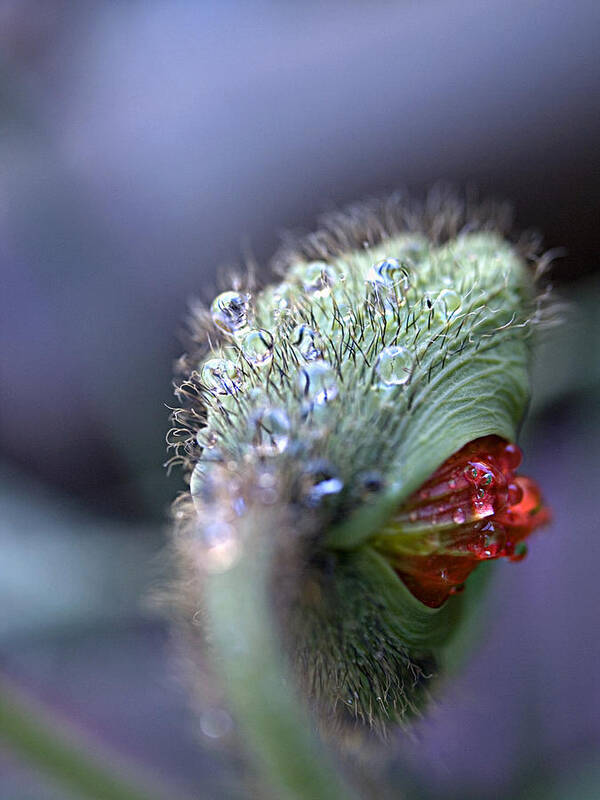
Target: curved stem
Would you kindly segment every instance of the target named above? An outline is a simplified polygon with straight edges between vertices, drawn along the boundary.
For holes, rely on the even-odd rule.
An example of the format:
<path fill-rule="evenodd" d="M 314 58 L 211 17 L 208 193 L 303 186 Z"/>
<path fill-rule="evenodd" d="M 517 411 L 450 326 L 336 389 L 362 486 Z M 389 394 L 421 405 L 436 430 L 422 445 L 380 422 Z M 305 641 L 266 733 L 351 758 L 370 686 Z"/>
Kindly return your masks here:
<path fill-rule="evenodd" d="M 0 684 L 0 744 L 5 745 L 14 751 L 32 766 L 46 773 L 62 785 L 67 786 L 79 796 L 99 800 L 158 800 L 159 795 L 153 793 L 142 783 L 134 783 L 131 779 L 119 774 L 119 768 L 101 763 L 100 759 L 90 754 L 80 742 L 75 742 L 75 732 L 67 732 L 63 723 L 54 720 L 46 710 L 38 708 L 32 701 L 18 698 L 18 691 L 11 687 L 3 680 Z"/>

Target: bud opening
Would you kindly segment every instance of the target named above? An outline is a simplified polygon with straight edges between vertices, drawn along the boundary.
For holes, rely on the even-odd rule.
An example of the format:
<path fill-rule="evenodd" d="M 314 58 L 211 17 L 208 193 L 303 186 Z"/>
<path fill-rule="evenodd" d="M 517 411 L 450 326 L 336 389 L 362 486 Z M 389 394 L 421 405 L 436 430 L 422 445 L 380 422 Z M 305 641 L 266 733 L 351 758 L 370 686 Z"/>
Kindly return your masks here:
<path fill-rule="evenodd" d="M 465 580 L 480 561 L 505 557 L 517 562 L 526 554 L 525 539 L 536 529 L 550 520 L 550 511 L 543 503 L 539 488 L 533 480 L 514 474 L 522 459 L 521 449 L 498 436 L 486 436 L 472 441 L 444 462 L 422 486 L 407 499 L 373 540 L 373 546 L 387 558 L 412 594 L 425 604 L 434 608 L 442 605 L 450 595 L 461 591 Z"/>

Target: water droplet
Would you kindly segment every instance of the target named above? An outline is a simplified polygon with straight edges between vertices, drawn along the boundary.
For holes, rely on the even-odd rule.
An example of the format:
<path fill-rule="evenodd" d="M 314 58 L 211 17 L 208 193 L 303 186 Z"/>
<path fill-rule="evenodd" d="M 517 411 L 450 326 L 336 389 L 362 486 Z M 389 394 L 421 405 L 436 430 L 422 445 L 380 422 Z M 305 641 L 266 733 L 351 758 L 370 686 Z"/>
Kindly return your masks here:
<path fill-rule="evenodd" d="M 523 500 L 524 494 L 523 488 L 517 483 L 512 482 L 508 486 L 508 503 L 511 507 L 517 505 Z"/>
<path fill-rule="evenodd" d="M 245 335 L 241 345 L 242 352 L 251 364 L 258 366 L 262 366 L 267 364 L 272 360 L 274 342 L 272 334 L 268 330 L 262 329 L 256 329 L 249 332 Z"/>
<path fill-rule="evenodd" d="M 386 386 L 392 386 L 403 385 L 407 383 L 410 377 L 410 372 L 412 365 L 412 358 L 410 352 L 405 348 L 394 344 L 383 349 L 379 355 L 376 365 L 376 371 L 379 377 L 380 383 Z"/>
<path fill-rule="evenodd" d="M 215 573 L 224 572 L 231 568 L 236 562 L 240 554 L 240 545 L 233 526 L 223 521 L 217 520 L 205 525 L 202 531 L 205 548 L 202 559 L 202 566 L 209 572 Z"/>
<path fill-rule="evenodd" d="M 251 296 L 234 291 L 226 291 L 217 296 L 214 300 L 211 306 L 211 314 L 215 326 L 228 335 L 238 334 L 247 327 L 250 308 L 249 300 Z"/>
<path fill-rule="evenodd" d="M 222 709 L 216 708 L 204 710 L 200 716 L 200 727 L 202 732 L 206 737 L 214 739 L 224 737 L 232 730 L 233 724 L 230 715 Z"/>
<path fill-rule="evenodd" d="M 368 499 L 372 496 L 381 491 L 384 485 L 384 481 L 382 475 L 376 471 L 368 471 L 370 472 L 361 473 L 357 478 L 360 493 L 363 500 Z"/>
<path fill-rule="evenodd" d="M 322 358 L 322 352 L 319 346 L 319 341 L 317 333 L 306 324 L 301 324 L 295 327 L 291 335 L 291 343 L 295 346 L 306 361 L 313 361 Z"/>
<path fill-rule="evenodd" d="M 213 497 L 214 482 L 211 475 L 211 461 L 216 461 L 218 458 L 210 459 L 205 459 L 203 453 L 203 459 L 196 463 L 190 477 L 190 493 L 197 511 L 203 511 L 206 503 L 212 501 Z M 216 447 L 213 451 L 208 451 L 212 454 L 218 455 L 220 460 L 221 454 Z"/>
<path fill-rule="evenodd" d="M 291 274 L 299 279 L 305 291 L 310 294 L 316 297 L 323 297 L 329 294 L 333 285 L 344 279 L 344 273 L 337 267 L 322 261 L 316 261 L 306 264 L 302 264 L 297 266 L 293 269 Z"/>
<path fill-rule="evenodd" d="M 460 295 L 455 291 L 451 289 L 444 289 L 439 293 L 435 302 L 435 306 L 442 319 L 447 322 L 456 317 L 461 307 L 462 299 Z"/>
<path fill-rule="evenodd" d="M 194 467 L 190 479 L 190 492 L 193 498 L 201 493 L 206 473 L 206 467 L 203 463 L 199 462 Z"/>
<path fill-rule="evenodd" d="M 277 501 L 278 497 L 277 479 L 273 473 L 264 471 L 260 475 L 257 482 L 259 487 L 261 503 L 267 505 L 275 503 Z"/>
<path fill-rule="evenodd" d="M 307 505 L 314 507 L 318 505 L 327 496 L 338 494 L 343 488 L 343 482 L 335 472 L 332 466 L 327 461 L 316 461 L 308 464 L 303 473 L 301 481 L 303 500 Z"/>
<path fill-rule="evenodd" d="M 213 358 L 206 361 L 201 369 L 201 379 L 203 384 L 213 393 L 227 395 L 237 392 L 241 385 L 241 376 L 235 364 L 227 359 Z"/>
<path fill-rule="evenodd" d="M 522 454 L 520 449 L 516 444 L 508 443 L 504 446 L 502 455 L 503 459 L 510 470 L 514 470 L 518 468 L 522 460 Z"/>
<path fill-rule="evenodd" d="M 390 287 L 398 286 L 403 292 L 409 288 L 411 274 L 409 268 L 397 258 L 385 258 L 373 264 L 368 273 L 366 279 L 368 283 L 382 285 Z"/>
<path fill-rule="evenodd" d="M 266 311 L 271 314 L 274 321 L 278 321 L 282 317 L 288 314 L 292 303 L 291 300 L 293 289 L 292 285 L 286 282 L 283 282 L 277 285 L 266 287 L 259 297 L 260 309 Z"/>
<path fill-rule="evenodd" d="M 464 523 L 466 518 L 464 510 L 461 508 L 457 508 L 453 514 L 453 520 L 455 524 L 459 525 Z"/>
<path fill-rule="evenodd" d="M 505 532 L 503 527 L 495 524 L 490 521 L 481 527 L 481 532 L 480 541 L 474 545 L 473 552 L 481 559 L 495 558 L 501 554 L 506 542 Z"/>
<path fill-rule="evenodd" d="M 336 307 L 335 312 L 336 317 L 346 322 L 352 319 L 353 315 L 353 307 L 350 301 L 340 293 L 339 297 L 335 298 Z M 333 326 L 334 332 L 342 332 L 338 325 Z"/>
<path fill-rule="evenodd" d="M 320 405 L 324 404 L 334 399 L 338 393 L 337 379 L 336 374 L 331 365 L 322 360 L 316 360 L 307 364 L 299 370 L 297 381 L 298 387 L 304 396 L 311 404 Z"/>
<path fill-rule="evenodd" d="M 262 439 L 267 439 L 267 446 L 273 454 L 283 452 L 288 445 L 291 426 L 289 418 L 284 409 L 271 407 L 261 411 L 259 423 L 261 429 Z"/>
<path fill-rule="evenodd" d="M 197 443 L 203 450 L 203 451 L 214 448 L 217 442 L 218 438 L 215 432 L 211 428 L 205 427 L 197 431 L 196 438 Z"/>

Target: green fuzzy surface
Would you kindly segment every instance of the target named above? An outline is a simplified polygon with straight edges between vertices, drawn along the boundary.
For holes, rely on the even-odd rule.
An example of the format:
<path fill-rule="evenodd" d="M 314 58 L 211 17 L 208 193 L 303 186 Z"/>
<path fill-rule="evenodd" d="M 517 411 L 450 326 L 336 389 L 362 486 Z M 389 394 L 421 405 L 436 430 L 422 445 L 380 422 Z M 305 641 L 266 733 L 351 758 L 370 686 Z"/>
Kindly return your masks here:
<path fill-rule="evenodd" d="M 487 570 L 469 580 L 465 593 L 432 610 L 413 597 L 386 560 L 369 545 L 390 515 L 452 454 L 476 438 L 494 434 L 514 442 L 529 399 L 528 367 L 532 328 L 541 316 L 530 268 L 514 246 L 492 231 L 464 231 L 452 238 L 433 241 L 419 232 L 396 234 L 351 251 L 339 248 L 317 261 L 299 252 L 287 258 L 283 280 L 258 292 L 237 286 L 237 305 L 228 306 L 230 294 L 219 296 L 210 311 L 197 311 L 194 337 L 202 344 L 185 359 L 183 381 L 176 391 L 183 407 L 175 411 L 171 443 L 191 474 L 191 491 L 196 511 L 187 547 L 195 548 L 216 518 L 223 518 L 235 537 L 249 509 L 255 522 L 251 536 L 238 548 L 243 562 L 259 552 L 268 553 L 261 580 L 281 590 L 263 588 L 260 629 L 278 630 L 285 661 L 307 706 L 314 711 L 322 731 L 348 737 L 363 729 L 385 735 L 389 723 L 405 723 L 424 706 L 432 679 L 461 662 L 474 626 Z M 213 638 L 224 661 L 234 703 L 250 725 L 257 715 L 246 707 L 247 676 L 230 664 L 219 611 Z M 208 595 L 220 610 L 232 580 L 228 562 L 207 578 Z M 244 569 L 235 585 L 239 608 L 251 612 L 255 588 L 244 599 Z M 252 537 L 271 544 L 254 548 Z M 273 506 L 283 511 L 280 517 L 271 513 Z"/>

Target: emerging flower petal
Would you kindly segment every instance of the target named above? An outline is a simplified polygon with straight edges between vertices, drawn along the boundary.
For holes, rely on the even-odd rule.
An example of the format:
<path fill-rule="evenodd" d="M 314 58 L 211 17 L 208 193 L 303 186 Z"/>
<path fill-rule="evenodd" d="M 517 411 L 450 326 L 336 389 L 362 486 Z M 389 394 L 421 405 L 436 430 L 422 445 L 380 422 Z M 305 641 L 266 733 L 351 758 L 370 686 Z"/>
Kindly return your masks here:
<path fill-rule="evenodd" d="M 534 530 L 550 520 L 550 511 L 543 504 L 538 486 L 531 479 L 514 475 L 522 459 L 521 449 L 497 436 L 488 436 L 474 440 L 452 456 L 404 503 L 373 542 L 374 546 L 388 558 L 410 591 L 427 606 L 436 607 L 442 605 L 449 595 L 461 591 L 464 581 L 480 561 L 506 556 L 513 561 L 522 559 L 526 553 L 525 538 Z"/>

